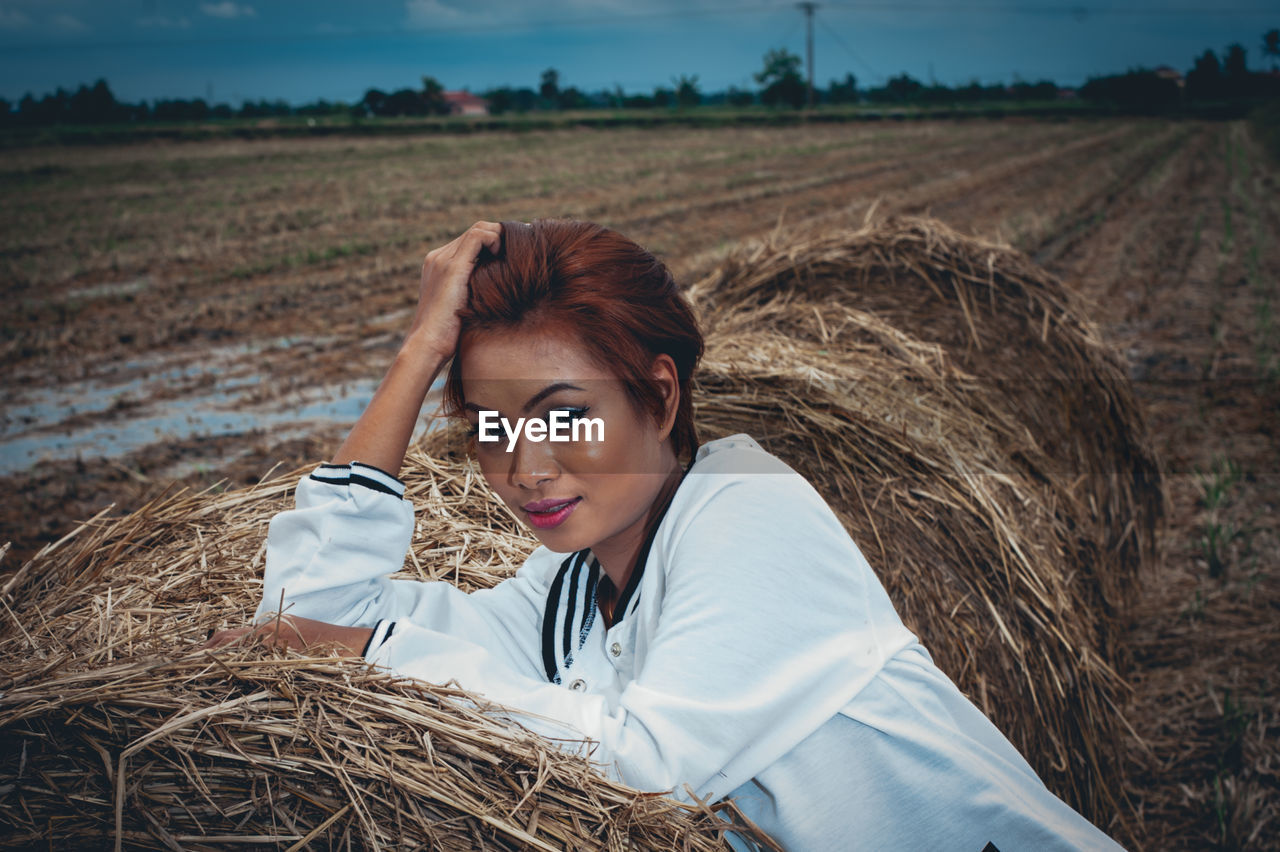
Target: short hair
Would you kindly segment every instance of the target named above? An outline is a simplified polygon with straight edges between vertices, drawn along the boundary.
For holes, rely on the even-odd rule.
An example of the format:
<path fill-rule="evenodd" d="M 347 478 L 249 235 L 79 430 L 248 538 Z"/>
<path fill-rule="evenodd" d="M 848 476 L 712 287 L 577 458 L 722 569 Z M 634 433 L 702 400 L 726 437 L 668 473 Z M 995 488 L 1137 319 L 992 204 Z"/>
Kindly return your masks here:
<path fill-rule="evenodd" d="M 694 313 L 666 266 L 647 250 L 613 230 L 594 223 L 570 220 L 542 219 L 531 223 L 503 222 L 501 247 L 495 255 L 483 251 L 471 276 L 467 304 L 459 313 L 462 334 L 517 328 L 539 328 L 577 340 L 598 365 L 618 376 L 637 411 L 660 419 L 664 408 L 662 395 L 650 372 L 654 358 L 664 353 L 672 358 L 678 375 L 679 399 L 670 439 L 678 459 L 698 449 L 691 395 L 692 374 L 704 351 L 704 341 Z M 460 416 L 464 403 L 459 358 L 454 357 L 444 389 L 445 411 L 452 416 Z"/>

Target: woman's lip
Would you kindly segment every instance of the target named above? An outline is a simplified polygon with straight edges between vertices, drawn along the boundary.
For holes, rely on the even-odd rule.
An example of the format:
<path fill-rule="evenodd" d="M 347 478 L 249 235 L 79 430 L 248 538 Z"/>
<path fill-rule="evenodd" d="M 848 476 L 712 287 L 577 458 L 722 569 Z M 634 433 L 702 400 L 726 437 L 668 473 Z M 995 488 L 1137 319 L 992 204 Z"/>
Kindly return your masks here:
<path fill-rule="evenodd" d="M 582 498 L 550 498 L 542 500 L 531 502 L 522 506 L 525 511 L 543 513 L 548 512 L 556 508 L 575 501 Z"/>
<path fill-rule="evenodd" d="M 567 500 L 547 500 L 530 503 L 523 507 L 528 514 L 529 520 L 532 525 L 540 529 L 550 529 L 558 526 L 566 520 L 576 507 L 582 498 L 578 497 Z"/>

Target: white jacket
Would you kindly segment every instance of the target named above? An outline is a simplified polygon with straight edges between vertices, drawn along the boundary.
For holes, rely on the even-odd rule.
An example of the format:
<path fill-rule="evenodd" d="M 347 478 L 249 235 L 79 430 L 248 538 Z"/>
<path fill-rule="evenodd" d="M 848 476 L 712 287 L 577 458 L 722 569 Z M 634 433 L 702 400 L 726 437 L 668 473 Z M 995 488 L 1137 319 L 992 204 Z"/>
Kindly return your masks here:
<path fill-rule="evenodd" d="M 802 477 L 743 434 L 701 446 L 615 610 L 623 615 L 606 631 L 593 597 L 600 570 L 589 552 L 562 554 L 538 547 L 514 576 L 494 588 L 467 594 L 446 583 L 388 579 L 403 564 L 413 528 L 413 511 L 395 477 L 361 464 L 322 467 L 298 485 L 296 507 L 271 521 L 260 621 L 275 610 L 282 596 L 289 613 L 345 625 L 375 626 L 367 655 L 372 662 L 435 684 L 453 681 L 521 714 L 521 723 L 550 737 L 592 741 L 591 755 L 611 776 L 641 790 L 669 791 L 686 800 L 685 784 L 706 801 L 732 795 L 743 811 L 790 850 L 945 849 L 979 852 L 990 842 L 999 850 L 1116 849 L 1114 842 L 1049 792 L 1008 740 L 956 689 L 898 617 L 882 585 L 831 509 Z"/>

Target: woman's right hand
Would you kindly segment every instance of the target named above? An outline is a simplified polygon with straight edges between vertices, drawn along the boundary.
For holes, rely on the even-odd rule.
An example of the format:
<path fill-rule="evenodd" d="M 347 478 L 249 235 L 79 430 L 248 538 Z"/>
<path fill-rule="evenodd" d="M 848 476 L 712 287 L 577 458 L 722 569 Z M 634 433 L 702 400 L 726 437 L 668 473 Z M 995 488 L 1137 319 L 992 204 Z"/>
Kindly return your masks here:
<path fill-rule="evenodd" d="M 423 261 L 418 305 L 405 345 L 424 346 L 443 361 L 452 356 L 460 333 L 460 323 L 457 314 L 466 304 L 468 282 L 482 248 L 487 248 L 496 255 L 501 246 L 501 225 L 495 222 L 479 221 L 451 242 L 428 253 Z"/>

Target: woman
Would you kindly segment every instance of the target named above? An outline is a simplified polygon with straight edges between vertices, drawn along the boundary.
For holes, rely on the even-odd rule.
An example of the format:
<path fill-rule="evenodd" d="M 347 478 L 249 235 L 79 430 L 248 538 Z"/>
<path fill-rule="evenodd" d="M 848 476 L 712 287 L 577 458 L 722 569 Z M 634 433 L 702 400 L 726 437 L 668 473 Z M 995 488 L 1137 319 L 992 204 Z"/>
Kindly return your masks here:
<path fill-rule="evenodd" d="M 690 396 L 691 377 L 704 345 L 693 315 L 664 266 L 640 247 L 600 225 L 542 220 L 533 224 L 481 222 L 425 259 L 417 311 L 401 350 L 364 415 L 332 460 L 299 484 L 296 507 L 272 520 L 258 630 L 298 646 L 329 644 L 403 674 L 434 682 L 452 681 L 523 714 L 521 721 L 552 738 L 593 742 L 591 754 L 614 777 L 634 787 L 714 800 L 727 796 L 787 849 L 1104 849 L 1116 844 L 1048 791 L 1013 747 L 943 674 L 897 616 L 881 584 L 831 510 L 803 478 L 742 434 L 698 446 Z M 542 542 L 512 579 L 470 596 L 447 584 L 391 580 L 409 545 L 414 520 L 397 475 L 426 391 L 451 358 L 445 401 L 474 427 L 476 459 L 490 487 Z M 547 439 L 558 428 L 583 427 L 566 442 Z M 255 629 L 246 628 L 214 637 L 217 645 Z M 270 624 L 283 602 L 283 630 Z"/>

